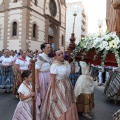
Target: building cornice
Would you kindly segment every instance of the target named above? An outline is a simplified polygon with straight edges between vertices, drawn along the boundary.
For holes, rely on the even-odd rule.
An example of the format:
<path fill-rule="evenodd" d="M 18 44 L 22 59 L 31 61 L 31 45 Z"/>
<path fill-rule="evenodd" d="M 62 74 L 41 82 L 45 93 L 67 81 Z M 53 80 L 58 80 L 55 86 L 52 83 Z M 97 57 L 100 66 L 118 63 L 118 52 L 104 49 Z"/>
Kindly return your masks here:
<path fill-rule="evenodd" d="M 61 22 L 58 21 L 51 16 L 47 14 L 43 15 L 46 17 L 44 18 L 47 18 L 55 24 L 57 25 L 61 25 Z"/>
<path fill-rule="evenodd" d="M 0 11 L 0 13 L 2 13 L 13 10 L 21 9 L 25 9 L 25 8 L 35 12 L 40 15 L 46 18 L 50 18 L 48 19 L 57 25 L 61 25 L 61 22 L 58 21 L 51 16 L 47 14 L 43 15 L 37 11 L 27 6 L 21 6 L 23 7 L 19 7 L 7 9 L 3 10 L 5 11 Z"/>
<path fill-rule="evenodd" d="M 5 11 L 0 11 L 0 13 L 2 13 L 8 11 L 20 9 L 25 9 L 26 8 L 37 13 L 38 14 L 42 16 L 45 16 L 43 15 L 37 11 L 27 6 L 21 6 L 23 7 L 19 7 L 7 9 L 3 10 Z"/>

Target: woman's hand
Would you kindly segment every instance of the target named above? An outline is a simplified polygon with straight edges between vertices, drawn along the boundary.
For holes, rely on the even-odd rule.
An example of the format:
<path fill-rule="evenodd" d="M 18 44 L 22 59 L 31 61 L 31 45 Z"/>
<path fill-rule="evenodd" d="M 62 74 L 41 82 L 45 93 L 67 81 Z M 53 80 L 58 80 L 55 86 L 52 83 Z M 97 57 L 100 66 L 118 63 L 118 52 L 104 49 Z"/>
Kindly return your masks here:
<path fill-rule="evenodd" d="M 40 92 L 40 87 L 37 83 L 35 86 L 36 86 L 36 91 L 39 92 Z"/>
<path fill-rule="evenodd" d="M 30 93 L 32 98 L 33 97 L 35 96 L 35 92 L 32 92 Z"/>
<path fill-rule="evenodd" d="M 37 89 L 36 87 L 37 92 L 40 92 L 40 87 L 38 87 Z"/>
<path fill-rule="evenodd" d="M 53 94 L 53 99 L 56 104 L 57 101 L 57 95 L 55 94 Z"/>

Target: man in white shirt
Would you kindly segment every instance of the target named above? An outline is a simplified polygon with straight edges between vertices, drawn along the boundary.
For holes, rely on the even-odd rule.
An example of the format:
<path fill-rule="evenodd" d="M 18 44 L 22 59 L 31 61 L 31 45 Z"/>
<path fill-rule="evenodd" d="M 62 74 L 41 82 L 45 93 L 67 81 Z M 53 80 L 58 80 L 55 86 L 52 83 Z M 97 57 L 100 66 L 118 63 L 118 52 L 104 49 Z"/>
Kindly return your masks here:
<path fill-rule="evenodd" d="M 98 86 L 101 86 L 103 82 L 103 76 L 102 76 L 104 71 L 104 67 L 102 66 L 98 66 L 99 72 L 98 77 L 99 81 Z"/>

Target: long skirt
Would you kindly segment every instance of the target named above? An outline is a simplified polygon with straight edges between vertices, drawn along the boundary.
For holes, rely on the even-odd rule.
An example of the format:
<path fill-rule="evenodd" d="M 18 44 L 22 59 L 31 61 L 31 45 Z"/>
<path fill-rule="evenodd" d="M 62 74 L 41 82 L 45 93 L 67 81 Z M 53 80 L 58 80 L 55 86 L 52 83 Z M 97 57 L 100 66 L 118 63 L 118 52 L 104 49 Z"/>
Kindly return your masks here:
<path fill-rule="evenodd" d="M 94 101 L 94 93 L 90 94 L 85 94 L 83 93 L 79 95 L 77 99 L 77 103 L 75 104 L 77 104 L 77 108 L 78 112 L 83 112 L 87 113 L 91 111 L 92 111 L 92 110 L 94 107 L 95 106 Z"/>
<path fill-rule="evenodd" d="M 32 113 L 32 101 L 31 100 L 29 101 L 20 101 L 17 106 L 14 113 L 12 120 L 33 120 Z M 38 108 L 36 110 L 36 120 L 40 120 L 40 112 Z"/>
<path fill-rule="evenodd" d="M 45 95 L 45 93 L 49 84 L 50 80 L 50 72 L 46 71 L 48 72 L 39 72 L 39 77 L 40 89 L 40 93 L 41 99 L 43 99 Z"/>
<path fill-rule="evenodd" d="M 14 75 L 12 67 L 8 67 L 4 68 L 0 67 L 0 88 L 3 89 L 11 89 L 13 87 L 14 79 Z"/>
<path fill-rule="evenodd" d="M 20 95 L 18 93 L 18 89 L 20 85 L 22 82 L 21 73 L 20 72 L 16 72 L 15 75 L 15 77 L 13 89 L 13 94 L 16 95 Z"/>
<path fill-rule="evenodd" d="M 55 84 L 55 89 L 57 97 L 57 102 L 54 102 L 53 99 L 51 84 L 49 85 L 41 106 L 41 120 L 78 120 L 77 107 L 76 109 L 75 98 L 73 88 L 70 82 L 70 80 L 57 80 Z"/>
<path fill-rule="evenodd" d="M 120 108 L 118 111 L 113 114 L 113 120 L 120 120 Z"/>

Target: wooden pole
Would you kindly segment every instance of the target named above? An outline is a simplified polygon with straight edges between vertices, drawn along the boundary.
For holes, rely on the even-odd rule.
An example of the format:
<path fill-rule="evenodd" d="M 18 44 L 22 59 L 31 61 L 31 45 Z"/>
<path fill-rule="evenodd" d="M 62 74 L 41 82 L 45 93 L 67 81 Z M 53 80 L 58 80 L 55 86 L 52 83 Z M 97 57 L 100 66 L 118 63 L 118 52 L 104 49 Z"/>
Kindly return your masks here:
<path fill-rule="evenodd" d="M 32 92 L 35 92 L 35 62 L 38 60 L 34 59 L 36 60 L 30 60 L 32 67 Z M 35 97 L 32 98 L 33 112 L 32 110 L 33 114 L 32 112 L 33 118 L 33 120 L 36 120 L 36 104 Z"/>
<path fill-rule="evenodd" d="M 67 49 L 67 53 L 69 57 L 68 56 L 68 61 L 71 62 L 72 62 L 72 58 L 70 58 L 70 54 L 75 48 L 75 42 L 76 38 L 75 40 L 75 34 L 73 33 L 71 34 L 70 43 Z"/>

